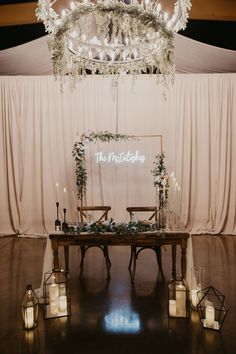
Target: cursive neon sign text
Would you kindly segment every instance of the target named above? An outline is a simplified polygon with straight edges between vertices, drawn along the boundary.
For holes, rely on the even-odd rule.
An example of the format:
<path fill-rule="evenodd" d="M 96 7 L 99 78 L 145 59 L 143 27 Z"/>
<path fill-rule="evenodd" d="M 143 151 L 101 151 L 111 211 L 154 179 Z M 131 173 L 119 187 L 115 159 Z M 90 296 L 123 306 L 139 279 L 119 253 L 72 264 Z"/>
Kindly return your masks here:
<path fill-rule="evenodd" d="M 105 153 L 102 151 L 95 153 L 96 163 L 116 163 L 114 164 L 129 163 L 133 164 L 136 163 L 144 163 L 145 159 L 146 159 L 145 155 L 139 154 L 141 153 L 137 150 L 134 152 L 129 151 L 127 152 L 121 152 L 117 154 L 113 152 Z"/>

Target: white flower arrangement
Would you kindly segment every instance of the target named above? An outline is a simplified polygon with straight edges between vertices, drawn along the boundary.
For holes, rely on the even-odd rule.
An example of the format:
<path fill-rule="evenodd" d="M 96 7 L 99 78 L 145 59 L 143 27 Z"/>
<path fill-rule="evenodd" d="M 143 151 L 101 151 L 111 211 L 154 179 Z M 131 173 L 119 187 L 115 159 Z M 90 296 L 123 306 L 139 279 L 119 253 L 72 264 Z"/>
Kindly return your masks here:
<path fill-rule="evenodd" d="M 159 201 L 159 205 L 160 209 L 161 209 L 167 205 L 168 201 L 169 183 L 169 179 L 166 167 L 164 162 L 165 156 L 165 155 L 162 151 L 162 153 L 157 155 L 155 160 L 153 164 L 155 166 L 152 172 L 154 179 L 154 185 L 157 191 L 157 196 Z"/>

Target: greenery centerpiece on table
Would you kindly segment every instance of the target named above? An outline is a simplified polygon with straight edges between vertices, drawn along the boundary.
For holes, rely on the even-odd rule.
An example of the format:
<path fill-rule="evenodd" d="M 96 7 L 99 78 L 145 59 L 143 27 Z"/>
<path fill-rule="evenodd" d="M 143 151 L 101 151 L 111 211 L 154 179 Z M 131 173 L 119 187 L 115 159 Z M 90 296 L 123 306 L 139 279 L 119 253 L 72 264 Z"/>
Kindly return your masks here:
<path fill-rule="evenodd" d="M 164 152 L 161 153 L 157 155 L 156 154 L 155 161 L 152 163 L 154 164 L 154 168 L 152 172 L 154 179 L 154 185 L 156 189 L 157 197 L 157 202 L 160 210 L 166 207 L 168 203 L 168 198 L 169 184 L 167 168 L 166 168 L 164 160 L 165 160 L 165 156 Z"/>
<path fill-rule="evenodd" d="M 154 223 L 149 221 L 132 221 L 125 223 L 115 223 L 112 218 L 111 220 L 91 223 L 85 223 L 85 224 L 78 227 L 77 230 L 78 233 L 82 232 L 97 233 L 103 233 L 110 232 L 114 233 L 118 235 L 125 234 L 133 234 L 141 232 L 156 231 L 158 230 L 158 223 Z"/>
<path fill-rule="evenodd" d="M 96 143 L 97 141 L 104 142 L 112 142 L 127 141 L 136 138 L 131 135 L 120 134 L 116 133 L 112 133 L 108 131 L 101 131 L 99 132 L 93 132 L 86 134 L 85 133 L 81 135 L 80 140 L 74 143 L 72 154 L 75 160 L 76 167 L 75 168 L 76 180 L 76 184 L 78 188 L 78 194 L 77 192 L 78 199 L 82 202 L 84 196 L 85 196 L 87 188 L 87 177 L 86 160 L 85 151 L 87 143 Z"/>

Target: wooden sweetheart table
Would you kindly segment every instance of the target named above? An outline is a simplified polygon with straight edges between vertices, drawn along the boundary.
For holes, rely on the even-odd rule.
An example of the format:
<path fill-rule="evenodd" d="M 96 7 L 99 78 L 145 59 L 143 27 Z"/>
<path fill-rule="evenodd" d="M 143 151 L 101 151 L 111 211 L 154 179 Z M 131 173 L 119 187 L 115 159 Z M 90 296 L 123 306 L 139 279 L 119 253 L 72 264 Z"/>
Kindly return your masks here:
<path fill-rule="evenodd" d="M 183 278 L 186 278 L 186 259 L 187 241 L 190 235 L 189 232 L 160 230 L 161 231 L 151 231 L 119 234 L 115 233 L 107 232 L 102 233 L 86 232 L 75 233 L 75 232 L 60 233 L 56 232 L 50 234 L 49 237 L 51 239 L 53 254 L 54 269 L 59 269 L 59 259 L 58 255 L 59 247 L 64 246 L 65 266 L 65 270 L 69 272 L 69 247 L 73 246 L 126 246 L 149 247 L 167 245 L 172 245 L 172 277 L 176 279 L 176 247 L 179 245 L 181 249 L 181 274 Z M 108 263 L 107 266 L 108 275 L 110 278 L 110 266 Z"/>

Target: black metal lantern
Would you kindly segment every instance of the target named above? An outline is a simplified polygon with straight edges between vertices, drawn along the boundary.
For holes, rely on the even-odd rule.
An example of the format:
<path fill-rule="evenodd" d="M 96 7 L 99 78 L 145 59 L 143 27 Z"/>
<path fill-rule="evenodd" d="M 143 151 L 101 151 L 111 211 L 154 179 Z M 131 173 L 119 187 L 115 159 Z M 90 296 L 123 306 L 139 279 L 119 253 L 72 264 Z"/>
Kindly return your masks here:
<path fill-rule="evenodd" d="M 200 291 L 199 290 L 197 294 L 199 302 L 197 308 L 202 324 L 204 328 L 209 328 L 215 330 L 220 330 L 225 318 L 227 313 L 227 309 L 225 303 L 225 296 L 219 291 L 212 286 L 210 286 Z"/>
<path fill-rule="evenodd" d="M 21 304 L 21 311 L 24 329 L 29 330 L 33 329 L 38 326 L 38 299 L 34 292 L 32 288 L 32 284 L 28 285 L 27 284 L 27 288 L 24 294 Z"/>
<path fill-rule="evenodd" d="M 189 316 L 189 291 L 187 283 L 184 279 L 174 279 L 169 282 L 168 287 L 168 313 L 170 317 L 178 317 L 185 318 Z"/>
<path fill-rule="evenodd" d="M 70 307 L 69 284 L 68 274 L 62 270 L 52 270 L 54 271 L 45 273 L 44 278 L 44 310 L 45 318 L 51 318 L 67 316 L 71 315 Z"/>

